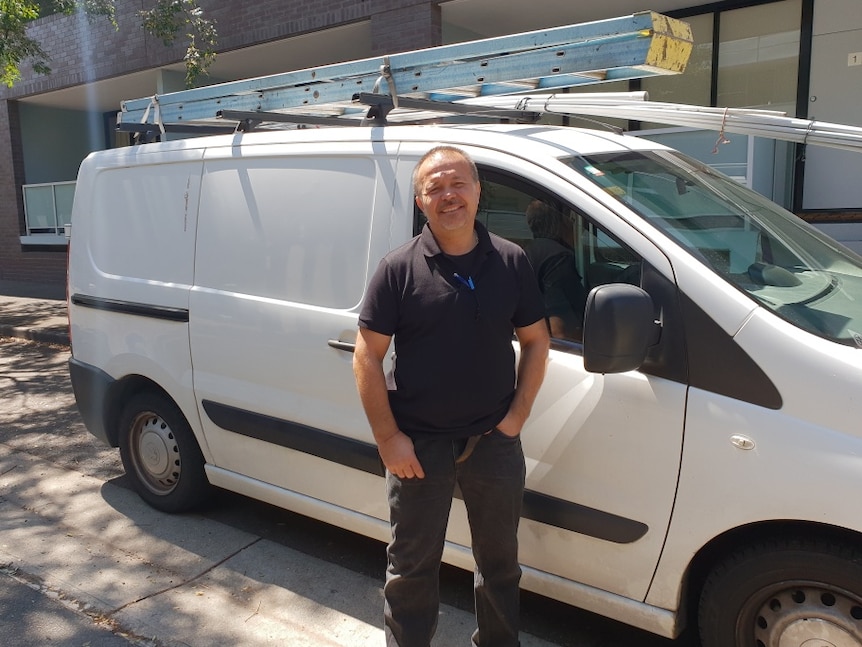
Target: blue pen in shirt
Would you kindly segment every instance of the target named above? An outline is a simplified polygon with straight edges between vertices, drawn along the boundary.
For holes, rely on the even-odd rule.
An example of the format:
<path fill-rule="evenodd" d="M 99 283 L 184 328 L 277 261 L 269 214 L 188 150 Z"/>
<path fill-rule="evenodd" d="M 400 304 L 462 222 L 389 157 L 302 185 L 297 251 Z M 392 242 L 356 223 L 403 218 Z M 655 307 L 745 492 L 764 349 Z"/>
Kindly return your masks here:
<path fill-rule="evenodd" d="M 468 287 L 471 291 L 476 289 L 472 277 L 468 275 L 467 279 L 466 279 L 456 272 L 454 276 L 459 282 Z"/>

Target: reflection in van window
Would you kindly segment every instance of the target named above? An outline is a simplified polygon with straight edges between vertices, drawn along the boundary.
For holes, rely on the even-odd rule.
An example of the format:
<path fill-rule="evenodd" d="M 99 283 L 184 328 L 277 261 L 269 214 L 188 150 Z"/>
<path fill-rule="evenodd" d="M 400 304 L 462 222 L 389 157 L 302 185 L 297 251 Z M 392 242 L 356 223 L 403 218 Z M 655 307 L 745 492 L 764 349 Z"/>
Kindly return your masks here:
<path fill-rule="evenodd" d="M 582 342 L 583 316 L 587 293 L 595 286 L 615 282 L 640 283 L 641 262 L 637 256 L 564 202 L 520 178 L 516 178 L 484 168 L 480 170 L 482 193 L 477 217 L 490 231 L 519 245 L 524 249 L 534 269 L 544 301 L 549 332 L 556 340 Z"/>
<path fill-rule="evenodd" d="M 630 152 L 574 157 L 567 161 L 574 169 L 636 212 L 676 241 L 718 274 L 761 304 L 802 329 L 837 342 L 862 347 L 862 258 L 819 232 L 779 206 L 705 165 L 673 151 Z"/>

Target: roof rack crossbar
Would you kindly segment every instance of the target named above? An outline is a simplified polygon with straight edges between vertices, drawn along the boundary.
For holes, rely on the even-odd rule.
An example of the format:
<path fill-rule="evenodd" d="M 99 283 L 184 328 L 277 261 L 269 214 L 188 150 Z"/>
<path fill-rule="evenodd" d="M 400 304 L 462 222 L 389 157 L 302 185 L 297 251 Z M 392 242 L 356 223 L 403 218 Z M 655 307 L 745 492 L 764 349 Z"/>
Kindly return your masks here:
<path fill-rule="evenodd" d="M 508 119 L 523 123 L 535 123 L 540 117 L 542 112 L 476 105 L 461 104 L 443 101 L 397 97 L 393 98 L 388 95 L 371 93 L 358 93 L 353 98 L 353 103 L 368 106 L 368 110 L 361 122 L 383 125 L 387 122 L 387 118 L 393 110 L 402 110 L 397 122 L 412 121 L 421 121 L 453 115 L 463 115 L 489 119 Z M 219 119 L 238 122 L 237 129 L 246 132 L 257 128 L 264 123 L 286 123 L 298 125 L 349 126 L 357 125 L 362 115 L 358 112 L 352 115 L 330 116 L 320 116 L 303 114 L 256 111 L 243 111 L 223 110 L 216 113 Z M 152 130 L 151 127 L 137 125 L 137 129 Z M 420 111 L 418 114 L 411 111 Z"/>
<path fill-rule="evenodd" d="M 217 118 L 229 121 L 239 122 L 239 129 L 243 131 L 250 131 L 258 128 L 261 123 L 284 123 L 300 125 L 343 126 L 357 125 L 356 123 L 333 116 L 328 117 L 322 116 L 256 111 L 245 111 L 223 110 L 217 113 Z"/>
<path fill-rule="evenodd" d="M 224 125 L 204 123 L 194 124 L 195 123 L 179 124 L 168 123 L 163 125 L 163 132 L 176 133 L 199 134 L 203 135 L 210 134 L 224 134 L 233 132 L 237 129 L 232 125 Z M 141 134 L 146 133 L 152 133 L 161 134 L 162 131 L 157 124 L 147 123 L 118 123 L 114 129 L 120 132 L 125 132 Z"/>
<path fill-rule="evenodd" d="M 372 106 L 378 106 L 386 110 L 387 116 L 393 108 L 416 110 L 440 114 L 450 114 L 465 115 L 498 119 L 511 119 L 519 121 L 532 123 L 538 120 L 541 114 L 535 111 L 531 111 L 454 103 L 449 101 L 430 100 L 405 97 L 397 97 L 397 107 L 393 98 L 386 95 L 367 93 L 360 93 L 354 96 L 354 102 Z M 408 113 L 407 118 L 411 118 Z"/>

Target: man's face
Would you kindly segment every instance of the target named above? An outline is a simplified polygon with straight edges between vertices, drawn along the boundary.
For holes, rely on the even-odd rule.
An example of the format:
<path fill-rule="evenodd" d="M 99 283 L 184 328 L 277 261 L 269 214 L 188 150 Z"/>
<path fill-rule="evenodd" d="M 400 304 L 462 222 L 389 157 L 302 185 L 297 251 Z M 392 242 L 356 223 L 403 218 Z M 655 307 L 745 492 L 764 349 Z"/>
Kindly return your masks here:
<path fill-rule="evenodd" d="M 470 164 L 459 155 L 452 153 L 442 153 L 434 155 L 426 160 L 417 172 L 418 194 L 415 201 L 428 219 L 432 231 L 439 235 L 447 232 L 472 231 L 479 203 L 480 183 L 472 178 Z"/>

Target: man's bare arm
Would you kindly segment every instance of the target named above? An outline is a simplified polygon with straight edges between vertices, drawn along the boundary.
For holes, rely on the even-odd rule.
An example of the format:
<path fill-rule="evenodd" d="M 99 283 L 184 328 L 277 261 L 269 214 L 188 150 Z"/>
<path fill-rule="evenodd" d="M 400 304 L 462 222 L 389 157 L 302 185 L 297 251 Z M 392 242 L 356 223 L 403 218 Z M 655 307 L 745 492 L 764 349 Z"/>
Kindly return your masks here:
<path fill-rule="evenodd" d="M 353 361 L 353 367 L 359 394 L 383 463 L 390 472 L 402 478 L 424 478 L 424 472 L 415 454 L 412 440 L 399 429 L 390 408 L 386 383 L 382 363 L 389 346 L 391 337 L 359 327 Z"/>
<path fill-rule="evenodd" d="M 507 414 L 496 427 L 506 435 L 514 436 L 519 434 L 529 415 L 543 380 L 548 356 L 550 341 L 546 321 L 542 319 L 531 325 L 515 329 L 521 350 L 517 374 L 517 385 L 514 397 Z"/>

